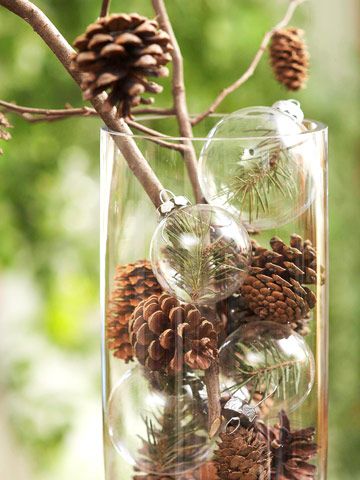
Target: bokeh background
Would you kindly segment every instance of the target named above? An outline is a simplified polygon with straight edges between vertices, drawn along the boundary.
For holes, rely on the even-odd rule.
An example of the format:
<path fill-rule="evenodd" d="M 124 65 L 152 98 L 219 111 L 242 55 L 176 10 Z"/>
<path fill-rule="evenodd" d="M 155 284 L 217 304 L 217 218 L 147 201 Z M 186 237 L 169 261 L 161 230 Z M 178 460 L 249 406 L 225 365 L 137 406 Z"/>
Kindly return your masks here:
<path fill-rule="evenodd" d="M 0 479 L 5 480 L 57 480 L 72 479 L 103 480 L 100 390 L 100 326 L 98 302 L 98 255 L 99 121 L 95 119 L 74 119 L 61 122 L 29 125 L 19 118 L 10 117 L 14 125 L 12 141 L 1 145 L 5 152 L 0 161 Z M 360 167 L 359 119 L 360 101 L 359 83 L 360 75 L 359 48 L 360 6 L 358 0 L 311 0 L 299 9 L 292 24 L 305 27 L 312 56 L 311 77 L 307 90 L 297 95 L 307 116 L 324 121 L 330 128 L 330 243 L 331 251 L 330 338 L 330 432 L 329 479 L 334 480 L 360 480 L 360 355 L 359 237 Z M 184 55 L 190 109 L 194 112 L 202 110 L 223 86 L 232 82 L 248 65 L 265 31 L 275 24 L 288 4 L 287 0 L 172 0 L 167 2 Z M 22 21 L 0 8 L 0 98 L 29 106 L 61 108 L 66 102 L 76 106 L 83 104 L 79 90 L 45 46 Z M 42 7 L 69 40 L 73 40 L 98 14 L 100 0 L 40 0 L 35 3 Z M 254 77 L 224 102 L 222 110 L 228 112 L 250 105 L 268 105 L 287 95 L 274 80 L 265 58 Z M 135 11 L 151 15 L 150 0 L 113 0 L 113 11 Z M 169 93 L 164 93 L 156 100 L 159 107 L 170 104 Z"/>

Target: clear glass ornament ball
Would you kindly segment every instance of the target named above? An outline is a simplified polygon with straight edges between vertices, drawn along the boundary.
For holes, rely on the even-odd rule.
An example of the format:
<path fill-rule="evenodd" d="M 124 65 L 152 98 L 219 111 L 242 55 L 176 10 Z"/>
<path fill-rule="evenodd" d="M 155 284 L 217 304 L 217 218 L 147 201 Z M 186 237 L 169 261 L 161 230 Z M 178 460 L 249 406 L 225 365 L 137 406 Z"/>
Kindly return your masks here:
<path fill-rule="evenodd" d="M 239 289 L 243 282 L 249 267 L 251 256 L 251 243 L 246 229 L 232 214 L 221 208 L 214 206 L 200 204 L 186 207 L 176 210 L 162 220 L 155 231 L 151 242 L 150 253 L 153 271 L 162 287 L 169 292 L 184 302 L 199 304 L 211 304 L 227 297 Z"/>
<path fill-rule="evenodd" d="M 311 136 L 306 134 L 306 128 L 290 115 L 270 107 L 254 107 L 239 110 L 223 118 L 210 132 L 201 153 L 199 163 L 199 178 L 203 193 L 208 203 L 226 208 L 249 227 L 262 230 L 278 227 L 294 220 L 308 208 L 314 199 L 315 190 L 313 157 L 316 153 Z"/>
<path fill-rule="evenodd" d="M 220 365 L 222 388 L 223 392 L 228 396 L 228 408 L 235 411 L 243 405 L 247 405 L 255 409 L 257 416 L 261 418 L 273 418 L 277 417 L 281 409 L 290 412 L 294 411 L 303 403 L 310 393 L 314 383 L 315 367 L 315 361 L 311 350 L 303 337 L 292 331 L 290 326 L 264 321 L 246 323 L 228 337 L 220 350 Z"/>
<path fill-rule="evenodd" d="M 191 388 L 184 382 L 177 382 L 177 390 L 171 395 L 151 384 L 141 366 L 136 366 L 125 373 L 112 390 L 105 412 L 106 422 L 111 441 L 116 451 L 131 468 L 140 472 L 162 476 L 178 475 L 196 469 L 210 458 L 213 446 L 208 434 L 206 426 L 206 417 L 201 409 L 203 405 L 199 401 L 195 402 Z M 159 448 L 169 461 L 164 463 L 160 469 L 154 462 L 158 457 Z M 206 406 L 206 390 L 199 378 L 196 383 L 202 385 L 202 389 L 198 393 Z"/>

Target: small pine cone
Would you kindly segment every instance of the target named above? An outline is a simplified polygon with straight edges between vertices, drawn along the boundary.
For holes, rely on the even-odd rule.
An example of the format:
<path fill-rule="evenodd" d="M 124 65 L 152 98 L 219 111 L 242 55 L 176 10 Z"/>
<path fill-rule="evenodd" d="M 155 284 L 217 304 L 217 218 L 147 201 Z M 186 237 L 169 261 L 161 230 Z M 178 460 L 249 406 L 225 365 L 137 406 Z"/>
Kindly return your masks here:
<path fill-rule="evenodd" d="M 120 114 L 124 117 L 129 117 L 131 108 L 137 106 L 141 103 L 148 104 L 153 100 L 141 97 L 146 93 L 156 94 L 162 92 L 162 87 L 156 83 L 148 80 L 149 77 L 163 77 L 168 75 L 168 70 L 165 66 L 171 59 L 170 52 L 172 48 L 168 34 L 159 28 L 157 21 L 135 14 L 115 14 L 100 18 L 86 29 L 85 33 L 79 36 L 74 42 L 74 46 L 78 53 L 74 55 L 71 68 L 84 73 L 81 86 L 84 92 L 84 98 L 88 100 L 105 91 L 109 92 L 108 105 L 109 110 L 114 105 L 118 106 Z"/>
<path fill-rule="evenodd" d="M 271 480 L 312 480 L 316 478 L 316 466 L 308 462 L 317 454 L 318 446 L 314 443 L 315 429 L 311 427 L 299 430 L 291 431 L 290 422 L 285 412 L 282 410 L 279 415 L 281 422 L 273 427 L 269 427 L 261 422 L 257 423 L 258 436 L 261 440 L 265 440 L 272 454 L 271 469 Z"/>
<path fill-rule="evenodd" d="M 135 355 L 141 364 L 153 371 L 165 371 L 171 373 L 177 372 L 183 368 L 184 363 L 191 368 L 204 370 L 208 369 L 213 361 L 217 356 L 217 335 L 212 324 L 203 317 L 197 307 L 191 304 L 182 304 L 174 297 L 164 293 L 160 297 L 152 296 L 138 305 L 131 318 L 129 327 L 131 343 L 133 347 Z"/>
<path fill-rule="evenodd" d="M 217 469 L 219 479 L 230 480 L 265 480 L 269 479 L 270 455 L 266 442 L 262 439 L 253 431 L 241 427 L 236 431 L 230 431 L 220 434 L 221 442 L 218 443 L 218 447 L 214 454 L 214 463 Z"/>
<path fill-rule="evenodd" d="M 160 295 L 162 290 L 153 273 L 150 263 L 146 260 L 141 260 L 134 263 L 123 265 L 118 265 L 115 272 L 113 289 L 110 296 L 107 309 L 106 330 L 109 348 L 113 350 L 114 356 L 123 360 L 127 363 L 133 356 L 132 348 L 129 337 L 128 328 L 128 324 L 132 313 L 140 302 L 154 294 Z"/>
<path fill-rule="evenodd" d="M 316 306 L 316 296 L 305 284 L 317 284 L 317 254 L 310 241 L 303 241 L 301 237 L 295 234 L 291 236 L 289 247 L 279 238 L 275 237 L 270 240 L 271 250 L 261 247 L 253 241 L 253 262 L 245 281 L 241 288 L 241 292 L 249 307 L 260 319 L 282 323 L 290 323 L 293 329 L 301 333 L 308 333 L 309 312 Z"/>
<path fill-rule="evenodd" d="M 285 28 L 276 31 L 273 33 L 270 45 L 270 62 L 276 78 L 280 84 L 284 85 L 288 90 L 295 91 L 299 90 L 305 87 L 306 82 L 308 78 L 309 62 L 309 54 L 303 38 L 304 34 L 302 30 L 294 28 Z"/>
<path fill-rule="evenodd" d="M 10 140 L 11 138 L 11 134 L 6 130 L 13 127 L 12 126 L 8 121 L 4 114 L 1 111 L 0 113 L 0 140 Z M 1 148 L 0 151 L 0 155 L 3 154 L 3 150 Z"/>

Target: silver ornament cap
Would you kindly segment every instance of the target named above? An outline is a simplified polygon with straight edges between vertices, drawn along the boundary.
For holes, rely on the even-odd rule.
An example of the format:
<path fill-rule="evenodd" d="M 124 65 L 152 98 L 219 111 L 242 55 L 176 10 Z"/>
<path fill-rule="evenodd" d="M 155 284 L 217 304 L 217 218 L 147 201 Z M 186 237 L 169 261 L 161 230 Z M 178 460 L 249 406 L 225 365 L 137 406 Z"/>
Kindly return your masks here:
<path fill-rule="evenodd" d="M 298 123 L 302 124 L 304 120 L 304 114 L 301 108 L 300 102 L 297 102 L 299 101 L 292 99 L 288 99 L 290 100 L 281 100 L 276 102 L 272 105 L 272 109 L 273 108 L 287 114 L 295 119 Z"/>

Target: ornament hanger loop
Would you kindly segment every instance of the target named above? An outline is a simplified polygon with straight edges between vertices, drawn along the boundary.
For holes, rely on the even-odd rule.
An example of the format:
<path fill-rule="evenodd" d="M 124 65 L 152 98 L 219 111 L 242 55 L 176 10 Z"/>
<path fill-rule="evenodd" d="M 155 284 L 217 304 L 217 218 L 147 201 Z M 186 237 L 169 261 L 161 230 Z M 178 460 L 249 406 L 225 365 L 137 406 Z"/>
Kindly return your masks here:
<path fill-rule="evenodd" d="M 160 216 L 165 216 L 172 212 L 176 208 L 181 208 L 192 204 L 185 196 L 176 196 L 171 190 L 165 189 L 161 189 L 159 196 L 161 203 L 157 210 Z"/>
<path fill-rule="evenodd" d="M 233 417 L 226 423 L 225 430 L 226 432 L 229 426 L 232 422 L 236 422 L 237 424 L 233 430 L 232 430 L 230 434 L 232 435 L 236 433 L 240 427 L 241 425 L 241 421 L 240 417 Z"/>

